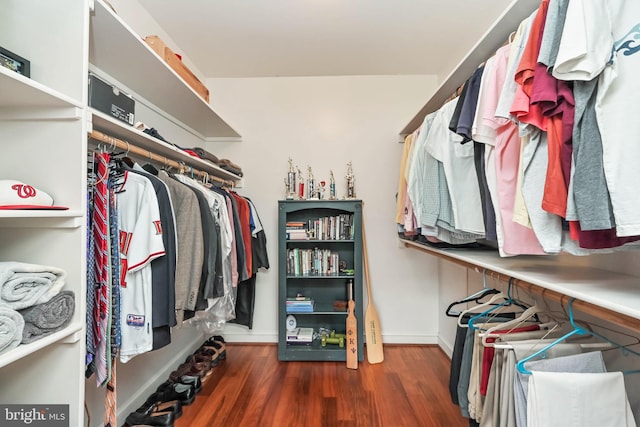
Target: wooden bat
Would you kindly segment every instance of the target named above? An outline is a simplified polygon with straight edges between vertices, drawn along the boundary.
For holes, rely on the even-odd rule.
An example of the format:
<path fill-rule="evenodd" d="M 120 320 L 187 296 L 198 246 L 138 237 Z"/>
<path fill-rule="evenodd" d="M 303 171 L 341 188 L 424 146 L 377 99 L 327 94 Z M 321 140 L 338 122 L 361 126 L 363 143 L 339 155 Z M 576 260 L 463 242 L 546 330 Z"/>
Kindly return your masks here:
<path fill-rule="evenodd" d="M 362 228 L 363 251 L 368 300 L 368 305 L 365 314 L 365 330 L 367 354 L 367 359 L 370 364 L 375 364 L 383 362 L 384 358 L 382 338 L 381 329 L 378 314 L 373 302 L 371 287 L 366 240 L 364 223 L 363 219 Z"/>
<path fill-rule="evenodd" d="M 357 320 L 354 312 L 355 308 L 355 303 L 353 299 L 353 282 L 350 280 L 349 285 L 348 294 L 349 298 L 348 303 L 348 314 L 346 320 L 346 339 L 347 343 L 346 348 L 346 366 L 350 369 L 358 369 L 358 348 L 357 341 L 358 337 L 357 330 Z"/>

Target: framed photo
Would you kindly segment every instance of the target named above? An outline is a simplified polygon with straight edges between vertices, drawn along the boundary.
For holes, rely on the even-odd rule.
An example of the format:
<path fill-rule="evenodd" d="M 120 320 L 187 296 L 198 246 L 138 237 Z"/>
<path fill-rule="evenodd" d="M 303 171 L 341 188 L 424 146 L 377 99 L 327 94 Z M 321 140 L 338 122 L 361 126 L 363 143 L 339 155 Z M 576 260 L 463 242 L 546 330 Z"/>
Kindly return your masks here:
<path fill-rule="evenodd" d="M 26 77 L 30 77 L 30 62 L 27 60 L 1 47 L 0 48 L 0 66 L 7 68 L 20 74 Z"/>

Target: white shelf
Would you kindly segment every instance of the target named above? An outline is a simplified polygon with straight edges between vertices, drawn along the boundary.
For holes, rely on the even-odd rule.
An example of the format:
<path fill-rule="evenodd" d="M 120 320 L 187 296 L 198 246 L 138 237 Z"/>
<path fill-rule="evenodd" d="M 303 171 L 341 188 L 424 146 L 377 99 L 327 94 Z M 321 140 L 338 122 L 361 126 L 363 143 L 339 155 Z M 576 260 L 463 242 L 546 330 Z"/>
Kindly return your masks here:
<path fill-rule="evenodd" d="M 185 152 L 163 141 L 157 139 L 135 128 L 92 108 L 88 108 L 91 114 L 93 129 L 101 131 L 109 135 L 128 142 L 146 150 L 179 162 L 183 162 L 211 175 L 234 181 L 238 181 L 242 178 L 223 169 L 214 164 L 192 156 Z"/>
<path fill-rule="evenodd" d="M 233 129 L 144 42 L 128 25 L 100 0 L 95 0 L 95 13 L 91 16 L 90 41 L 90 63 L 119 81 L 125 83 L 127 87 L 150 102 L 156 107 L 165 112 L 197 133 L 202 138 L 240 138 L 239 134 Z"/>
<path fill-rule="evenodd" d="M 83 225 L 83 212 L 76 210 L 52 211 L 42 210 L 13 210 L 15 211 L 0 210 L 0 228 L 77 228 Z"/>
<path fill-rule="evenodd" d="M 515 31 L 522 20 L 535 10 L 540 4 L 540 0 L 513 0 L 502 14 L 463 59 L 445 79 L 428 101 L 422 108 L 400 132 L 402 136 L 408 135 L 417 129 L 422 123 L 426 115 L 437 110 L 444 104 L 446 99 L 452 94 L 470 77 L 480 64 L 490 57 L 508 38 L 511 32 Z"/>
<path fill-rule="evenodd" d="M 67 342 L 76 342 L 81 338 L 74 334 L 83 331 L 83 324 L 80 322 L 72 323 L 62 330 L 40 339 L 29 344 L 22 344 L 15 348 L 5 353 L 0 354 L 0 368 L 1 368 L 15 361 L 28 356 L 56 343 Z"/>
<path fill-rule="evenodd" d="M 411 241 L 400 240 L 407 246 L 416 247 L 442 258 L 460 261 L 477 266 L 477 271 L 481 273 L 485 269 L 548 289 L 632 318 L 640 319 L 640 277 L 589 267 L 572 265 L 555 256 L 524 256 L 505 258 L 500 257 L 497 252 L 488 250 L 457 249 L 441 250 Z"/>
<path fill-rule="evenodd" d="M 74 100 L 42 84 L 3 67 L 0 67 L 0 109 L 40 108 L 82 108 L 82 102 Z"/>

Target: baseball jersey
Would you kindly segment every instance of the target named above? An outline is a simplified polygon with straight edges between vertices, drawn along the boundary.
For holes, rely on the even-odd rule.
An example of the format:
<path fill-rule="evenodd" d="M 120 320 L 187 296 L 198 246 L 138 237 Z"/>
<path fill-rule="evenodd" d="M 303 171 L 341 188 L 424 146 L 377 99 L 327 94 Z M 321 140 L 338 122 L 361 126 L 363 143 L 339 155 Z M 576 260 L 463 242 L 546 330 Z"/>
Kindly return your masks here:
<path fill-rule="evenodd" d="M 162 229 L 157 198 L 153 186 L 147 178 L 125 171 L 122 182 L 116 188 L 120 240 L 121 276 L 121 315 L 122 342 L 120 352 L 120 360 L 125 363 L 137 355 L 151 350 L 153 345 L 152 316 L 152 278 L 151 261 L 165 255 L 165 250 L 162 237 Z"/>

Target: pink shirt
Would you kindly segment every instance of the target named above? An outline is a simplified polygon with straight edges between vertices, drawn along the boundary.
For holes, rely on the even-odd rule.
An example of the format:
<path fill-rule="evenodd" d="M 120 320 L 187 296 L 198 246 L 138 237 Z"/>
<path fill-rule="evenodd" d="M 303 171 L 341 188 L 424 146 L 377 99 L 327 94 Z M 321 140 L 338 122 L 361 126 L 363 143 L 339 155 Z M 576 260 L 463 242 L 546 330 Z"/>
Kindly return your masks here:
<path fill-rule="evenodd" d="M 545 254 L 533 230 L 523 226 L 513 221 L 513 212 L 515 199 L 521 143 L 517 125 L 508 119 L 494 117 L 506 73 L 510 46 L 504 46 L 496 52 L 493 68 L 485 83 L 487 87 L 480 102 L 487 105 L 477 106 L 484 112 L 482 118 L 483 122 L 493 127 L 496 133 L 495 148 L 496 185 L 498 193 L 500 211 L 495 214 L 500 214 L 503 239 L 503 252 L 510 255 L 531 254 Z"/>

